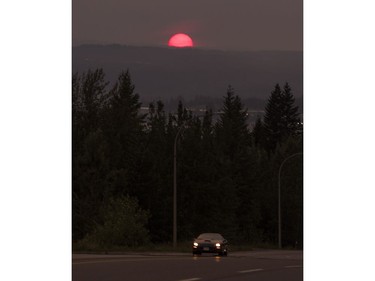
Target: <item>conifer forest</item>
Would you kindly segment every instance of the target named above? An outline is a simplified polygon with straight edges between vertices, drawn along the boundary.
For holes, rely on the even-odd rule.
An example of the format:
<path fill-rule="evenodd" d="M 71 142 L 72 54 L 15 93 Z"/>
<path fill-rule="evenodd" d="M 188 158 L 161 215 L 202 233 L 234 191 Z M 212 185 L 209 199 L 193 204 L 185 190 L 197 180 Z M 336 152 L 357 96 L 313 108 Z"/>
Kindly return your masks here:
<path fill-rule="evenodd" d="M 121 73 L 113 86 L 107 81 L 103 69 L 96 69 L 81 73 L 74 73 L 72 80 L 72 241 L 87 247 L 135 247 L 172 242 L 174 167 L 174 148 L 176 147 L 177 217 L 177 241 L 190 241 L 199 234 L 205 232 L 218 232 L 233 243 L 246 243 L 255 245 L 265 243 L 277 246 L 278 240 L 278 191 L 280 186 L 282 229 L 282 246 L 303 248 L 303 118 L 295 104 L 292 85 L 276 83 L 270 90 L 263 116 L 259 116 L 254 126 L 248 126 L 248 113 L 235 89 L 230 86 L 222 91 L 222 107 L 217 111 L 207 108 L 199 113 L 189 110 L 181 101 L 173 112 L 166 112 L 163 101 L 159 100 L 148 104 L 142 104 L 129 70 Z M 147 108 L 146 112 L 140 108 Z"/>

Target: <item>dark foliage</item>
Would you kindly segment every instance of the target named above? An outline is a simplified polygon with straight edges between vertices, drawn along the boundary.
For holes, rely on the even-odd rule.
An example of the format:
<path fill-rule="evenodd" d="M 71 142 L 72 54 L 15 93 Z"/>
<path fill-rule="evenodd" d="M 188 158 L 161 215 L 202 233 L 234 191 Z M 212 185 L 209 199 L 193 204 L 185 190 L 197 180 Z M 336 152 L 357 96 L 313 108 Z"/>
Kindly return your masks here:
<path fill-rule="evenodd" d="M 299 118 L 290 86 L 286 83 L 282 91 L 277 84 L 267 104 L 264 122 L 259 118 L 251 133 L 247 121 L 247 111 L 232 87 L 228 87 L 219 116 L 215 116 L 209 107 L 202 116 L 195 115 L 180 101 L 176 109 L 176 114 L 166 112 L 163 101 L 152 102 L 148 107 L 148 112 L 142 112 L 139 97 L 132 82 L 129 71 L 120 73 L 116 84 L 109 90 L 102 69 L 73 75 L 72 91 L 73 137 L 73 188 L 72 192 L 73 224 L 73 242 L 97 243 L 106 246 L 135 246 L 150 241 L 155 243 L 172 241 L 173 161 L 173 151 L 175 140 L 177 145 L 177 220 L 179 241 L 190 240 L 201 232 L 220 232 L 234 243 L 241 241 L 251 243 L 277 243 L 277 177 L 280 165 L 288 156 L 302 152 L 302 142 Z M 303 174 L 301 157 L 294 157 L 285 164 L 282 171 L 283 241 L 284 245 L 302 245 L 302 190 Z"/>
<path fill-rule="evenodd" d="M 264 119 L 265 135 L 265 147 L 268 152 L 274 153 L 277 145 L 281 145 L 289 136 L 298 134 L 298 132 L 300 121 L 298 111 L 298 107 L 294 105 L 295 100 L 292 94 L 288 83 L 286 83 L 282 92 L 279 84 L 276 84 L 275 89 L 273 90 L 266 106 Z"/>

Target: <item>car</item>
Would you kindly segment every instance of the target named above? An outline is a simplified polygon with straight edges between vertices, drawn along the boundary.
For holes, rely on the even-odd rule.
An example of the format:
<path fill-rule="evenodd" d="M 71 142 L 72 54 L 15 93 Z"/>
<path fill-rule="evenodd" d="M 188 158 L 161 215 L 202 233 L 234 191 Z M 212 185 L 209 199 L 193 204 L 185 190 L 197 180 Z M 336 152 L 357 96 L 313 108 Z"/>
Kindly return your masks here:
<path fill-rule="evenodd" d="M 221 256 L 227 256 L 228 254 L 228 242 L 221 234 L 217 233 L 203 233 L 193 240 L 192 251 L 193 255 L 200 255 L 203 253 L 216 253 Z"/>

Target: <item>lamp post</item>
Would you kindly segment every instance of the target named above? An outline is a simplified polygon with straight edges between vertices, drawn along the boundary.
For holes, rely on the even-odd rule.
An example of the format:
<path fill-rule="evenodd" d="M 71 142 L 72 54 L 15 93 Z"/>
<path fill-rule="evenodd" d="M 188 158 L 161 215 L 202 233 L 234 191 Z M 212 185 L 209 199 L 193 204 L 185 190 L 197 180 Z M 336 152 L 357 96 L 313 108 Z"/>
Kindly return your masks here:
<path fill-rule="evenodd" d="M 281 176 L 281 171 L 283 166 L 286 161 L 293 157 L 298 155 L 302 155 L 304 153 L 297 153 L 293 154 L 284 159 L 280 166 L 278 176 L 278 239 L 279 249 L 283 248 L 282 247 L 281 240 L 281 184 L 280 180 Z"/>
<path fill-rule="evenodd" d="M 182 124 L 177 133 L 174 142 L 174 175 L 173 194 L 173 248 L 176 248 L 177 242 L 177 166 L 176 162 L 177 154 L 177 142 L 178 138 L 184 127 L 184 124 Z"/>

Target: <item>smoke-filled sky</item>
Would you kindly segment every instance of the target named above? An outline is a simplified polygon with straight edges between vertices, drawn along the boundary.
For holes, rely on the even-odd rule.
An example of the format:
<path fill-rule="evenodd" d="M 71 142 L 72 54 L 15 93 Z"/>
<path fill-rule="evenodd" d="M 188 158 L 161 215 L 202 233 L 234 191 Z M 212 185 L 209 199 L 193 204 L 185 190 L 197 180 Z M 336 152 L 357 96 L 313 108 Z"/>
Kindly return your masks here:
<path fill-rule="evenodd" d="M 108 44 L 118 44 L 142 46 L 166 46 L 170 37 L 174 34 L 182 32 L 190 35 L 197 47 L 214 49 L 231 50 L 303 50 L 303 0 L 297 0 L 73 0 L 73 45 L 77 45 L 89 43 Z"/>

